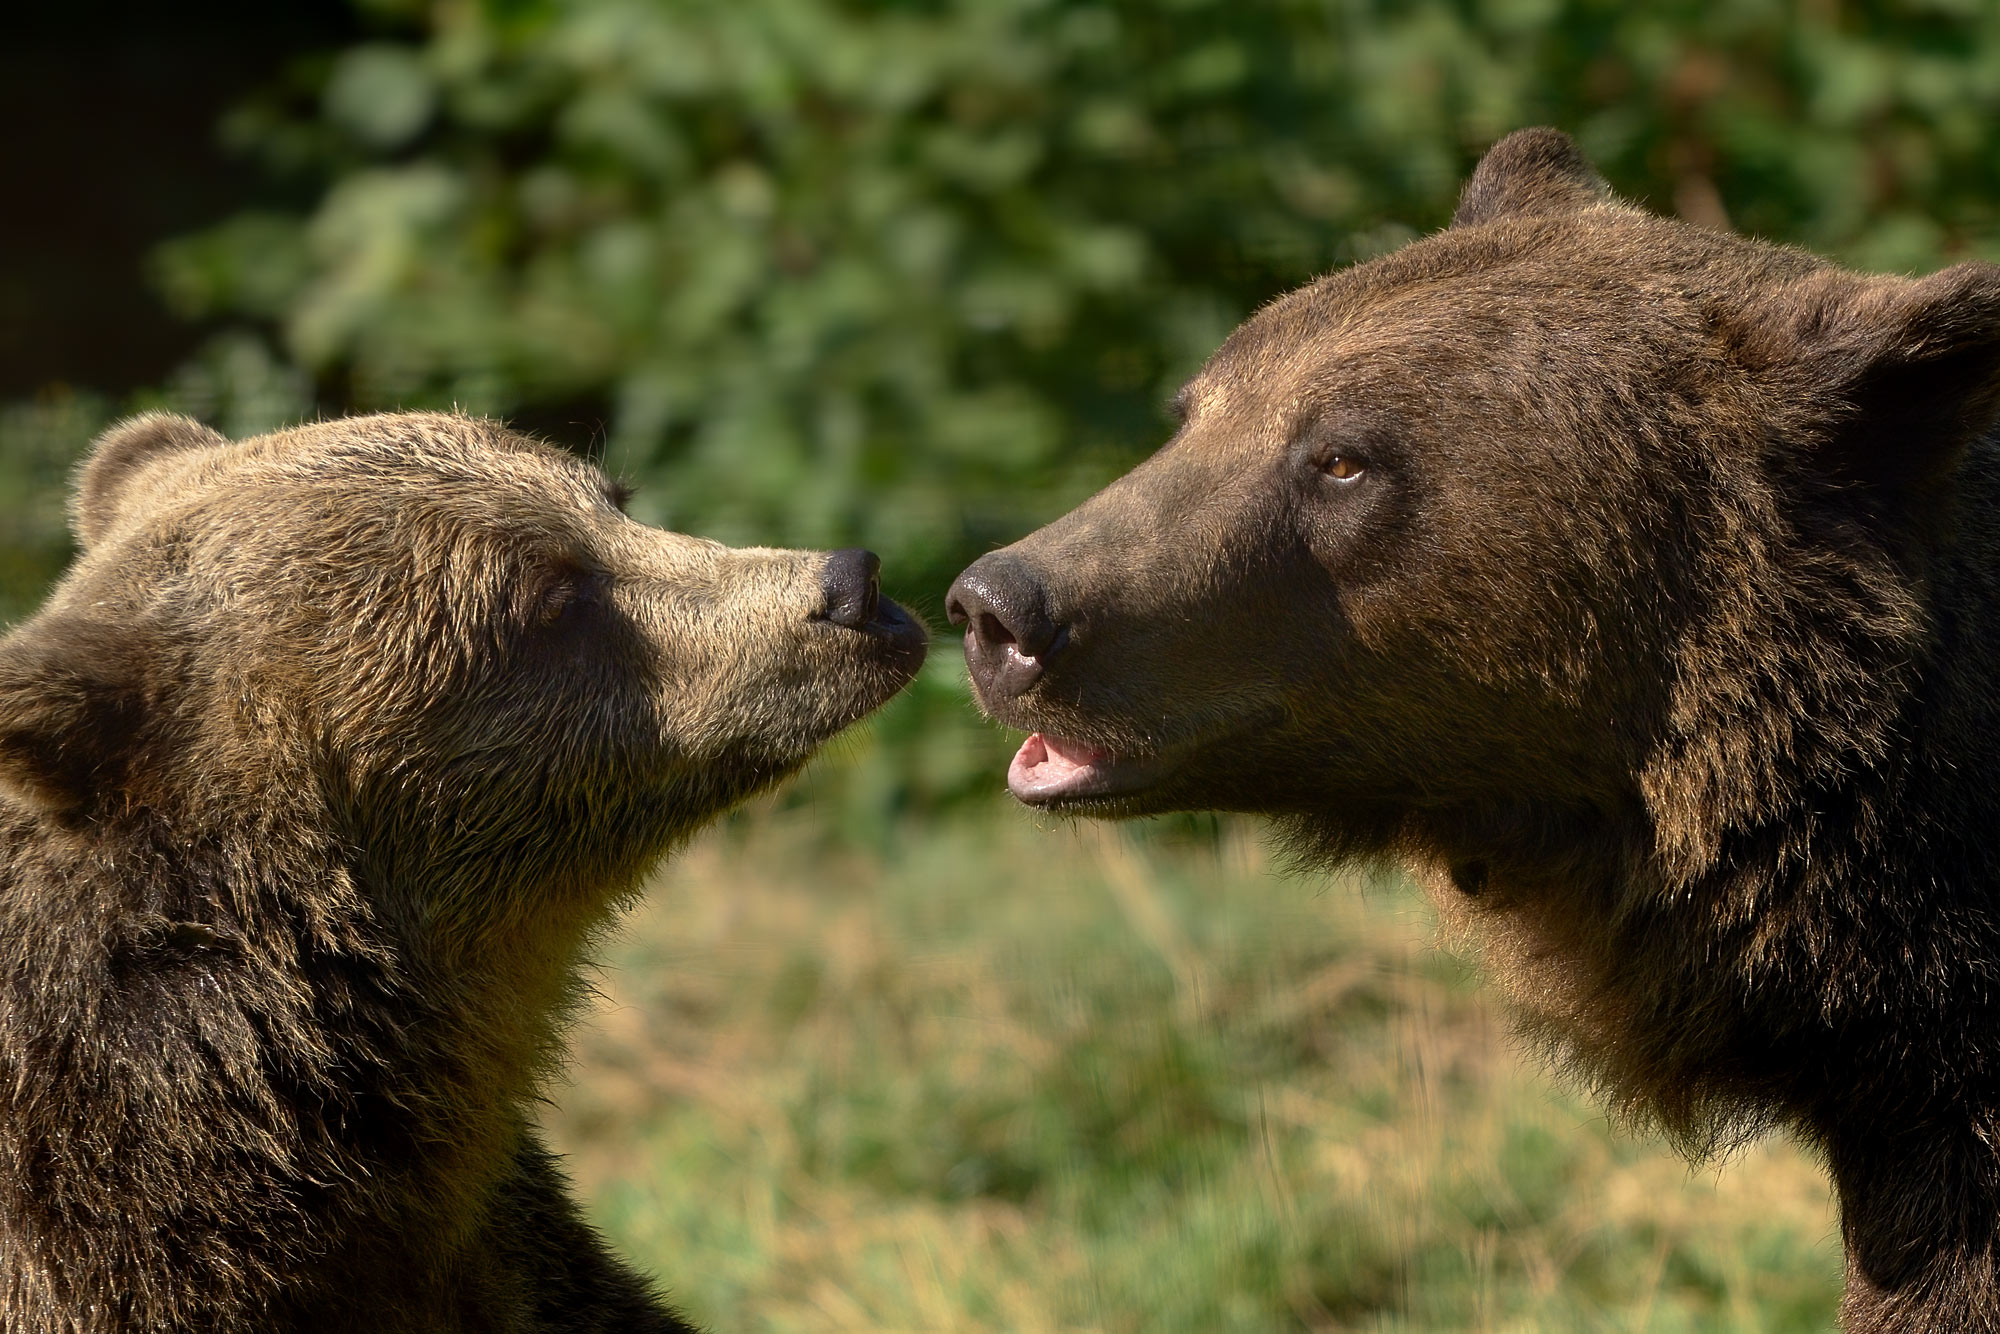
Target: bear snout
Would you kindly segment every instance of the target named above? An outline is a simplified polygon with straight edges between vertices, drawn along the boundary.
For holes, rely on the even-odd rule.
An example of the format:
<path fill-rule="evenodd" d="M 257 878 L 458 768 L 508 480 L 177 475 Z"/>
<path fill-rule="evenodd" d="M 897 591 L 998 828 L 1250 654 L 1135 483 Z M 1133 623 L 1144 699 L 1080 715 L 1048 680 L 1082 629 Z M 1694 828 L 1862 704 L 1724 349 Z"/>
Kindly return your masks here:
<path fill-rule="evenodd" d="M 1049 613 L 1046 587 L 1028 564 L 1006 550 L 984 555 L 961 573 L 948 592 L 946 610 L 952 624 L 965 626 L 965 652 L 970 673 L 983 700 L 990 702 L 1018 697 L 1033 685 L 1068 642 L 1068 627 L 1056 623 Z"/>

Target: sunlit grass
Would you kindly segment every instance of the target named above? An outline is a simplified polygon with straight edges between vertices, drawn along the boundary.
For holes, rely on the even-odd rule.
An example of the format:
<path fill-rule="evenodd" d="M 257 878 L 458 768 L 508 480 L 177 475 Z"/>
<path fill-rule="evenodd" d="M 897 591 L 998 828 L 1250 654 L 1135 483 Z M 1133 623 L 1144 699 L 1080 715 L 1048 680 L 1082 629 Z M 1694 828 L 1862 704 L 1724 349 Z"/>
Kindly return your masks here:
<path fill-rule="evenodd" d="M 1831 1327 L 1839 1264 L 1832 1215 L 1818 1169 L 1787 1145 L 1767 1144 L 1701 1173 L 1552 1084 L 1511 1046 L 1503 1018 L 1464 965 L 1429 946 L 1427 911 L 1400 885 L 1279 876 L 1250 825 L 1175 830 L 1035 826 L 1014 812 L 905 830 L 880 855 L 830 849 L 808 819 L 764 811 L 712 834 L 672 865 L 607 953 L 603 1002 L 579 1033 L 574 1077 L 547 1118 L 593 1214 L 622 1251 L 658 1274 L 689 1313 L 714 1330 L 1818 1330 Z"/>

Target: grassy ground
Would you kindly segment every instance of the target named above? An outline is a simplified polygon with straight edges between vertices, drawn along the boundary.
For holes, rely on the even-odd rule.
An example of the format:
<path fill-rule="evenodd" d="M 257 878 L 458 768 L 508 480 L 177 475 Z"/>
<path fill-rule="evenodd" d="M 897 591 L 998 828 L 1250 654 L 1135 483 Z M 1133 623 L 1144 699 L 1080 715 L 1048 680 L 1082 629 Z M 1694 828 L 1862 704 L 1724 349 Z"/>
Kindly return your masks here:
<path fill-rule="evenodd" d="M 991 816 L 906 830 L 872 854 L 829 846 L 813 810 L 753 812 L 708 837 L 673 864 L 606 954 L 602 1000 L 578 1036 L 575 1076 L 547 1117 L 595 1217 L 625 1253 L 658 1273 L 693 1317 L 718 1331 L 781 1330 L 1817 1330 L 1831 1327 L 1839 1261 L 1831 1210 L 1817 1169 L 1786 1144 L 1759 1145 L 1718 1170 L 1691 1171 L 1658 1143 L 1608 1125 L 1589 1101 L 1554 1088 L 1511 1045 L 1504 1022 L 1463 964 L 1430 948 L 1423 905 L 1399 885 L 1279 875 L 1251 826 L 1041 827 L 996 800 Z"/>

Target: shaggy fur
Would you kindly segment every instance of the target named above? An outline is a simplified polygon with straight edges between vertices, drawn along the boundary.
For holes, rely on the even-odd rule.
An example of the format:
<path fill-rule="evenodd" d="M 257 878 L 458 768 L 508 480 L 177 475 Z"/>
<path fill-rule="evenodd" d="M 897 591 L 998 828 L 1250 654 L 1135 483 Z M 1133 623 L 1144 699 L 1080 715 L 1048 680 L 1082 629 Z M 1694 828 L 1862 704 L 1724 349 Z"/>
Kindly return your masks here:
<path fill-rule="evenodd" d="M 2000 268 L 1967 263 L 1919 280 L 1854 275 L 1799 252 L 1660 219 L 1616 201 L 1565 136 L 1536 129 L 1503 140 L 1478 167 L 1451 228 L 1278 300 L 1237 330 L 1183 393 L 1184 426 L 1159 454 L 1077 510 L 968 569 L 951 594 L 984 707 L 1007 724 L 1038 730 L 1014 765 L 1015 791 L 1050 807 L 1111 816 L 1207 807 L 1272 813 L 1320 858 L 1389 857 L 1415 869 L 1450 915 L 1479 935 L 1534 1026 L 1627 1106 L 1652 1113 L 1694 1151 L 1781 1125 L 1822 1151 L 1840 1195 L 1850 1274 L 1843 1318 L 1852 1331 L 2000 1329 L 2000 461 Z"/>
<path fill-rule="evenodd" d="M 858 627 L 828 622 L 823 556 L 726 548 L 634 524 L 599 471 L 490 423 L 455 416 L 402 415 L 332 422 L 234 444 L 183 418 L 144 416 L 109 432 L 81 473 L 72 518 L 83 553 L 41 612 L 0 640 L 0 1329 L 41 1334 L 159 1331 L 662 1331 L 686 1329 L 583 1223 L 529 1124 L 528 1105 L 558 1051 L 585 947 L 652 862 L 707 819 L 799 766 L 819 743 L 896 692 L 922 659 L 922 629 L 889 603 Z"/>

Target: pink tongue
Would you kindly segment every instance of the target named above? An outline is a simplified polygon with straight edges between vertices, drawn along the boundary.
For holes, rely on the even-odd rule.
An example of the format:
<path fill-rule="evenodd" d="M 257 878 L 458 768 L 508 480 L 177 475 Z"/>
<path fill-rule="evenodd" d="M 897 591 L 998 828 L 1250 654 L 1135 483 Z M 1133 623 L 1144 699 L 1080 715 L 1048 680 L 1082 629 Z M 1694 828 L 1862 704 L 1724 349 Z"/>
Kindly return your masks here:
<path fill-rule="evenodd" d="M 1093 775 L 1096 765 L 1107 757 L 1107 753 L 1080 743 L 1033 732 L 1024 741 L 1009 767 L 1008 783 L 1011 794 L 1025 802 L 1057 795 L 1081 784 Z"/>

